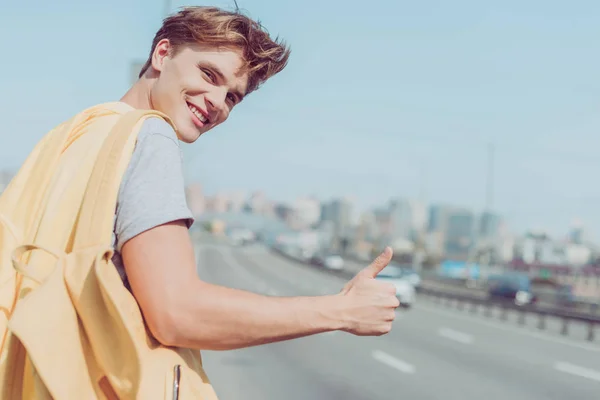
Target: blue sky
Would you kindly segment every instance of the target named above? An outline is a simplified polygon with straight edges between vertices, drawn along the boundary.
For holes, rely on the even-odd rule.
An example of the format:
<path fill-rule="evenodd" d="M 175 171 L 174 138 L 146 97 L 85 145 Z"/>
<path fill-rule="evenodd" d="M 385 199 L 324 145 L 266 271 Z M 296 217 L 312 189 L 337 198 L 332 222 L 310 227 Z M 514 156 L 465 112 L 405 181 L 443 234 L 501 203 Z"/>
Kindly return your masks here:
<path fill-rule="evenodd" d="M 423 2 L 389 1 L 352 2 L 307 0 L 300 2 L 238 0 L 238 5 L 263 23 L 272 34 L 282 36 L 293 47 L 289 67 L 242 103 L 227 122 L 185 149 L 189 176 L 203 183 L 207 191 L 261 188 L 277 200 L 289 200 L 306 193 L 325 199 L 345 194 L 355 198 L 359 208 L 385 202 L 390 196 L 417 197 L 422 191 L 429 202 L 446 202 L 480 209 L 484 206 L 487 145 L 495 143 L 494 209 L 505 215 L 516 231 L 532 226 L 564 234 L 573 218 L 581 218 L 592 232 L 600 232 L 600 187 L 592 180 L 599 175 L 600 72 L 600 3 L 595 1 L 427 1 Z M 0 132 L 0 167 L 18 167 L 38 139 L 55 125 L 85 107 L 105 101 L 117 100 L 128 89 L 131 60 L 145 58 L 164 9 L 162 0 L 48 1 L 32 0 L 3 4 L 0 22 L 5 57 L 0 67 L 0 111 L 4 123 Z M 231 8 L 234 1 L 215 1 L 210 4 Z M 171 1 L 173 8 L 200 3 Z"/>

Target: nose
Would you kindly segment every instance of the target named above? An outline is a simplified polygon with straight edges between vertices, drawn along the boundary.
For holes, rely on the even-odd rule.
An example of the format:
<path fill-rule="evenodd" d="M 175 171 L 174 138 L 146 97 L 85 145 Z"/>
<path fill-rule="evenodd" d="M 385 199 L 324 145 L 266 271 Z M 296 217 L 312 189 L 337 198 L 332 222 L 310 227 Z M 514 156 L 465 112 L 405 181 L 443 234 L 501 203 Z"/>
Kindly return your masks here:
<path fill-rule="evenodd" d="M 220 90 L 215 90 L 205 94 L 205 100 L 208 112 L 209 112 L 211 120 L 213 120 L 221 115 L 225 111 L 226 107 L 226 98 L 227 94 L 226 91 Z"/>

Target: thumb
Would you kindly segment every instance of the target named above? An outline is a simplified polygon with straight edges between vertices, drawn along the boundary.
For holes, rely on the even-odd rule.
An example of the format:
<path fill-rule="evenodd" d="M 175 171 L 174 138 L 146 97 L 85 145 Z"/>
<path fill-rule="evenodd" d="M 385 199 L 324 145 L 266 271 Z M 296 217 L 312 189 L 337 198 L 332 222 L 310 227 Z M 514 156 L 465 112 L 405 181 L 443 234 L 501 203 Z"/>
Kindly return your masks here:
<path fill-rule="evenodd" d="M 388 265 L 392 258 L 393 254 L 392 250 L 388 245 L 384 250 L 372 263 L 361 271 L 360 274 L 371 278 L 375 278 L 379 272 L 380 272 Z"/>

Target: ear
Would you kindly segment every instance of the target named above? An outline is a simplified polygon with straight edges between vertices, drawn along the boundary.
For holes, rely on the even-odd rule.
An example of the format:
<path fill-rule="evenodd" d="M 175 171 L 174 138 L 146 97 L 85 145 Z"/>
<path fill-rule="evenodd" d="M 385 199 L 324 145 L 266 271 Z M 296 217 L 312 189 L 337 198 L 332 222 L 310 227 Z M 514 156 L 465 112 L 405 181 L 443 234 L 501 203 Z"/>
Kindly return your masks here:
<path fill-rule="evenodd" d="M 152 62 L 151 64 L 152 68 L 158 72 L 163 72 L 165 62 L 169 57 L 171 53 L 171 49 L 172 47 L 168 39 L 161 39 L 157 44 L 154 49 L 152 56 Z"/>

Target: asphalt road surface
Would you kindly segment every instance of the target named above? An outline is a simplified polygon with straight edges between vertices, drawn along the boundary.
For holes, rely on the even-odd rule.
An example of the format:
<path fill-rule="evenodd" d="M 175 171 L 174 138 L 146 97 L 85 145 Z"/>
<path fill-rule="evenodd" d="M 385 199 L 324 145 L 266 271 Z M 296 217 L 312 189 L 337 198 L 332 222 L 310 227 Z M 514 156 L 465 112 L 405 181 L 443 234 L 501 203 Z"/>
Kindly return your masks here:
<path fill-rule="evenodd" d="M 595 400 L 600 398 L 600 345 L 572 336 L 564 337 L 553 331 L 541 332 L 533 326 L 520 327 L 513 321 L 504 321 L 440 305 L 427 298 L 419 297 L 415 306 L 409 310 L 399 310 L 392 333 L 379 337 L 357 337 L 341 332 L 327 333 L 291 341 L 226 352 L 203 351 L 204 366 L 221 400 L 325 400 L 442 399 L 449 400 L 486 399 Z M 289 261 L 260 246 L 237 248 L 225 245 L 199 244 L 197 248 L 198 273 L 206 281 L 274 296 L 317 295 L 338 293 L 344 281 L 312 268 Z"/>

